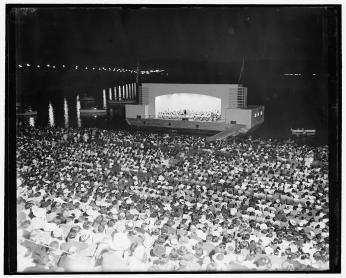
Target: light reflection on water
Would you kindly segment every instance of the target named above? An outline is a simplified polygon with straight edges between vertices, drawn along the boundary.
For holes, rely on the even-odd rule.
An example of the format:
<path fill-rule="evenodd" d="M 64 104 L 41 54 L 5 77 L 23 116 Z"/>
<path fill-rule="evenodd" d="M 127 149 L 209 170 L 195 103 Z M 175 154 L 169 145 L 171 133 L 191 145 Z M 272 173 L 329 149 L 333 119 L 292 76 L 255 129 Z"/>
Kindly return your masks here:
<path fill-rule="evenodd" d="M 68 128 L 69 126 L 69 120 L 68 107 L 66 98 L 64 98 L 64 120 L 65 128 Z"/>
<path fill-rule="evenodd" d="M 107 109 L 106 93 L 106 89 L 103 89 L 103 108 L 106 109 Z"/>
<path fill-rule="evenodd" d="M 80 127 L 81 127 L 82 123 L 81 124 L 80 109 L 81 109 L 79 96 L 78 94 L 76 98 L 77 100 L 76 108 L 77 110 L 77 126 Z"/>
<path fill-rule="evenodd" d="M 54 126 L 63 127 L 93 127 L 109 129 L 114 129 L 126 127 L 125 115 L 125 111 L 124 107 L 120 105 L 114 106 L 110 106 L 108 102 L 109 98 L 108 92 L 109 88 L 106 88 L 93 95 L 98 103 L 98 107 L 107 109 L 107 115 L 94 117 L 86 117 L 80 113 L 81 107 L 80 99 L 76 92 L 72 92 L 59 94 L 51 94 L 45 95 L 40 99 L 27 99 L 15 100 L 26 110 L 30 108 L 37 112 L 37 116 L 18 116 L 16 121 L 18 127 L 22 125 L 40 127 Z M 258 129 L 255 133 L 262 137 L 277 138 L 281 138 L 289 136 L 291 126 L 284 122 L 281 126 L 276 125 L 272 126 L 273 121 L 267 120 L 262 127 Z M 317 129 L 316 141 L 328 143 L 328 129 L 321 130 Z M 116 89 L 114 88 L 115 99 L 124 100 L 125 94 L 125 86 L 121 85 L 117 85 Z M 130 89 L 130 98 L 136 99 L 136 83 L 132 83 L 128 85 Z M 310 123 L 303 120 L 295 123 L 298 126 L 303 126 Z"/>
<path fill-rule="evenodd" d="M 122 100 L 122 93 L 121 86 L 118 86 L 119 98 L 119 100 Z"/>
<path fill-rule="evenodd" d="M 35 118 L 33 117 L 29 117 L 29 125 L 33 127 L 35 126 Z"/>
<path fill-rule="evenodd" d="M 53 127 L 55 126 L 54 113 L 53 107 L 50 101 L 49 102 L 48 110 L 49 120 L 49 124 L 52 128 Z"/>
<path fill-rule="evenodd" d="M 99 97 L 95 94 L 90 96 L 95 98 L 96 102 L 96 106 L 100 109 L 107 109 L 107 115 L 86 115 L 80 112 L 83 108 L 83 100 L 81 95 L 76 92 L 74 93 L 50 94 L 41 99 L 22 99 L 20 103 L 27 111 L 30 105 L 34 111 L 37 111 L 37 115 L 33 116 L 18 116 L 17 119 L 18 126 L 26 125 L 27 126 L 37 127 L 42 126 L 69 128 L 72 127 L 76 128 L 87 127 L 109 128 L 111 129 L 126 126 L 125 117 L 125 110 L 124 105 L 110 106 L 107 101 L 120 99 L 120 89 L 124 90 L 125 86 L 121 85 L 117 85 L 116 87 L 109 88 L 105 88 L 99 92 Z"/>

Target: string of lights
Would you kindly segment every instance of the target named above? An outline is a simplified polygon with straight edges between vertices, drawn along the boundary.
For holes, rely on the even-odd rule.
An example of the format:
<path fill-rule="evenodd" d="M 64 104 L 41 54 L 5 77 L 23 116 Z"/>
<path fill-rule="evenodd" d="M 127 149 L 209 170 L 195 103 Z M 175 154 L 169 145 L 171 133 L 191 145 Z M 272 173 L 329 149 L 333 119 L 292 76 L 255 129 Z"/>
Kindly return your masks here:
<path fill-rule="evenodd" d="M 303 74 L 299 73 L 285 73 L 282 75 L 289 76 L 300 76 Z"/>
<path fill-rule="evenodd" d="M 32 65 L 28 63 L 24 64 L 18 64 L 17 67 L 21 69 L 31 68 L 48 69 L 52 70 L 53 69 L 71 69 L 83 71 L 103 71 L 114 72 L 127 73 L 136 74 L 136 70 L 135 69 L 131 69 L 112 67 L 101 66 L 99 67 L 91 66 L 69 65 L 61 64 L 63 65 L 54 65 L 48 64 L 42 65 L 38 64 L 36 65 Z M 144 75 L 146 74 L 159 73 L 165 72 L 165 70 L 159 69 L 151 69 L 147 70 L 143 70 L 139 71 L 139 74 Z"/>

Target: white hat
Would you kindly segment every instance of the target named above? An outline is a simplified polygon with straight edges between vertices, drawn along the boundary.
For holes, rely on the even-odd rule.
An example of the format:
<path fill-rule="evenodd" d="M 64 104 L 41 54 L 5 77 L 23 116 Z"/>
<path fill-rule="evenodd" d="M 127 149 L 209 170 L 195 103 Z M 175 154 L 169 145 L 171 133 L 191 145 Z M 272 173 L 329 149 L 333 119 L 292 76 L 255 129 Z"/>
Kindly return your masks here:
<path fill-rule="evenodd" d="M 53 223 L 45 223 L 45 226 L 42 228 L 46 231 L 47 231 L 51 232 L 53 231 L 57 228 L 57 224 Z"/>
<path fill-rule="evenodd" d="M 297 224 L 297 223 L 295 219 L 290 219 L 289 222 L 292 226 L 296 226 Z"/>
<path fill-rule="evenodd" d="M 111 248 L 114 250 L 120 251 L 127 250 L 131 245 L 131 241 L 127 236 L 125 233 L 117 233 L 113 236 L 113 240 L 111 244 Z"/>
<path fill-rule="evenodd" d="M 89 216 L 96 217 L 99 215 L 99 212 L 96 211 L 91 208 L 89 208 L 86 212 Z"/>
<path fill-rule="evenodd" d="M 272 247 L 268 246 L 267 247 L 266 246 L 264 250 L 266 254 L 271 255 L 275 252 L 274 251 Z"/>
<path fill-rule="evenodd" d="M 155 241 L 154 238 L 147 234 L 145 234 L 145 239 L 143 243 L 143 244 L 145 248 L 149 248 L 153 245 Z"/>
<path fill-rule="evenodd" d="M 38 217 L 35 217 L 31 219 L 31 226 L 32 230 L 44 228 L 46 224 L 44 220 L 43 219 Z"/>
<path fill-rule="evenodd" d="M 298 249 L 296 245 L 292 243 L 291 242 L 290 247 L 292 252 L 294 253 L 298 251 Z"/>
<path fill-rule="evenodd" d="M 204 223 L 208 220 L 206 220 L 206 215 L 203 214 L 199 220 L 199 222 Z"/>
<path fill-rule="evenodd" d="M 53 232 L 53 236 L 56 238 L 63 236 L 63 229 L 58 227 L 57 227 L 56 228 Z"/>
<path fill-rule="evenodd" d="M 304 244 L 303 243 L 302 250 L 304 253 L 309 253 L 310 251 L 310 245 L 306 244 Z"/>
<path fill-rule="evenodd" d="M 178 241 L 177 238 L 173 237 L 174 238 L 171 238 L 169 243 L 170 243 L 171 246 L 177 246 L 178 245 Z"/>
<path fill-rule="evenodd" d="M 206 235 L 202 230 L 198 229 L 196 231 L 196 235 L 203 240 L 206 240 Z"/>
<path fill-rule="evenodd" d="M 230 210 L 230 214 L 234 216 L 237 212 L 237 209 L 235 208 L 231 208 Z"/>
<path fill-rule="evenodd" d="M 261 238 L 262 242 L 262 246 L 264 246 L 264 247 L 269 245 L 271 241 L 268 237 L 263 237 Z"/>
<path fill-rule="evenodd" d="M 252 207 L 248 207 L 247 210 L 249 212 L 254 212 L 256 210 Z"/>
<path fill-rule="evenodd" d="M 46 215 L 46 210 L 43 208 L 39 208 L 35 206 L 33 206 L 32 209 L 32 213 L 33 213 L 35 217 L 44 218 Z"/>
<path fill-rule="evenodd" d="M 17 187 L 20 187 L 22 183 L 22 179 L 21 178 L 17 178 Z"/>
<path fill-rule="evenodd" d="M 212 232 L 212 235 L 218 237 L 220 237 L 221 234 L 220 233 L 218 230 L 216 230 Z"/>
<path fill-rule="evenodd" d="M 200 242 L 200 241 L 197 240 L 193 238 L 190 238 L 188 242 L 188 247 L 189 245 L 192 249 L 192 245 L 193 246 Z"/>
<path fill-rule="evenodd" d="M 135 225 L 133 221 L 131 220 L 127 222 L 126 227 L 130 229 L 134 228 Z"/>

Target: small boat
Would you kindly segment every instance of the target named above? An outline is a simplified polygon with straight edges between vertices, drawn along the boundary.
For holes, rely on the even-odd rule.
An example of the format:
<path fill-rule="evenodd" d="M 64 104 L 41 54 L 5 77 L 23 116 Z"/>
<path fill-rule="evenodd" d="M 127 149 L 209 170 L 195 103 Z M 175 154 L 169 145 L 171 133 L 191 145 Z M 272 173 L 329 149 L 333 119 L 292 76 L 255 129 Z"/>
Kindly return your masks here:
<path fill-rule="evenodd" d="M 27 117 L 33 117 L 37 116 L 37 111 L 32 110 L 30 107 L 28 109 L 24 109 L 22 108 L 20 103 L 17 102 L 16 105 L 16 116 Z"/>
<path fill-rule="evenodd" d="M 302 128 L 298 129 L 292 129 L 291 127 L 291 131 L 292 135 L 297 136 L 315 136 L 316 134 L 316 130 L 314 129 L 306 129 Z"/>
<path fill-rule="evenodd" d="M 107 115 L 107 110 L 105 109 L 99 109 L 95 108 L 93 109 L 81 109 L 80 112 L 81 116 L 102 116 Z"/>
<path fill-rule="evenodd" d="M 17 111 L 16 116 L 21 116 L 30 117 L 37 116 L 37 111 L 25 111 L 27 112 L 18 113 Z"/>

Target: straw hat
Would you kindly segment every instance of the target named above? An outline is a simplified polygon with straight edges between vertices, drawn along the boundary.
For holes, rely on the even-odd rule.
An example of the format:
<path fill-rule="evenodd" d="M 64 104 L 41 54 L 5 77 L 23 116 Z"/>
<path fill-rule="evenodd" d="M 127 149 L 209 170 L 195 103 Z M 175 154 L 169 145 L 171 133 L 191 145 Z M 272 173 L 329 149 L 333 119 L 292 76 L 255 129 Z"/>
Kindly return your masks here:
<path fill-rule="evenodd" d="M 155 239 L 149 235 L 147 234 L 145 234 L 145 238 L 143 244 L 143 245 L 145 248 L 149 248 L 152 247 L 155 241 Z"/>
<path fill-rule="evenodd" d="M 224 254 L 220 253 L 217 253 L 212 256 L 212 257 L 216 264 L 218 265 L 222 265 L 226 263 L 226 260 Z"/>
<path fill-rule="evenodd" d="M 194 254 L 191 252 L 187 252 L 187 253 L 183 255 L 183 260 L 190 262 L 196 258 Z"/>

